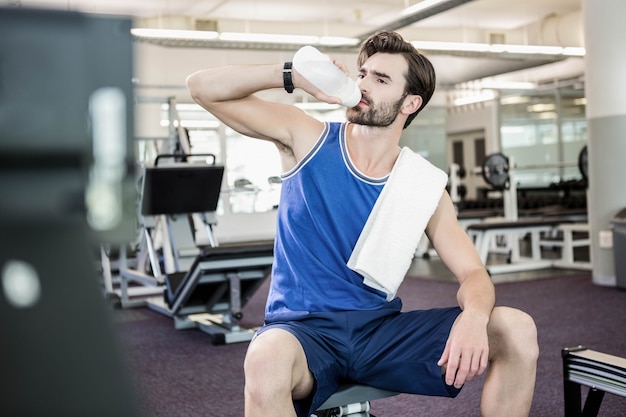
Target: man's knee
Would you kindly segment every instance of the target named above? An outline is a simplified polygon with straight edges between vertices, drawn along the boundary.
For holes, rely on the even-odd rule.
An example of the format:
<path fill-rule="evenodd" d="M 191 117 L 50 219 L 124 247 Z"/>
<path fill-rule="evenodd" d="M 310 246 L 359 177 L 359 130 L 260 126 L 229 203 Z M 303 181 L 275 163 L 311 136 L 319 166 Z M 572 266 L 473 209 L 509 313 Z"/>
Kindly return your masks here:
<path fill-rule="evenodd" d="M 531 316 L 521 310 L 505 307 L 494 308 L 490 322 L 490 350 L 495 355 L 513 355 L 519 360 L 526 360 L 534 363 L 538 359 L 539 351 L 537 337 L 537 329 L 534 321 Z"/>
<path fill-rule="evenodd" d="M 295 359 L 295 355 L 289 347 L 291 335 L 283 330 L 275 329 L 277 330 L 269 330 L 262 334 L 254 338 L 249 347 L 244 362 L 244 371 L 247 379 L 254 380 L 260 378 L 265 379 L 273 376 L 274 381 L 281 373 L 285 373 L 292 368 Z"/>
<path fill-rule="evenodd" d="M 287 331 L 279 329 L 271 329 L 256 337 L 250 345 L 244 361 L 244 369 L 246 385 L 246 394 L 266 399 L 278 395 L 291 395 L 309 382 L 308 369 L 304 352 L 296 338 Z"/>

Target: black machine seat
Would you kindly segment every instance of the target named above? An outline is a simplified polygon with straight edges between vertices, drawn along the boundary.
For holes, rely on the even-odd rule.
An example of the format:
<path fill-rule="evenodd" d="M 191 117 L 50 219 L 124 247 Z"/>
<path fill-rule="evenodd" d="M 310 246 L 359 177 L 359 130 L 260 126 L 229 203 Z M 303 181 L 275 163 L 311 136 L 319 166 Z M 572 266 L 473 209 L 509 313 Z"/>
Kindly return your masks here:
<path fill-rule="evenodd" d="M 204 249 L 195 259 L 190 269 L 185 273 L 168 274 L 165 279 L 166 287 L 164 294 L 167 313 L 173 317 L 179 328 L 197 327 L 214 336 L 213 343 L 218 344 L 231 343 L 250 340 L 254 334 L 253 330 L 239 328 L 239 322 L 243 316 L 242 309 L 270 274 L 273 261 L 273 242 L 213 247 Z"/>
<path fill-rule="evenodd" d="M 229 310 L 231 301 L 229 291 L 231 284 L 228 278 L 228 274 L 236 274 L 240 280 L 240 290 L 241 308 L 247 302 L 269 274 L 273 260 L 273 243 L 263 244 L 228 246 L 207 248 L 197 257 L 189 270 L 183 274 L 173 274 L 166 277 L 167 292 L 165 298 L 173 314 L 177 314 L 184 309 L 192 309 L 196 312 L 222 313 Z"/>

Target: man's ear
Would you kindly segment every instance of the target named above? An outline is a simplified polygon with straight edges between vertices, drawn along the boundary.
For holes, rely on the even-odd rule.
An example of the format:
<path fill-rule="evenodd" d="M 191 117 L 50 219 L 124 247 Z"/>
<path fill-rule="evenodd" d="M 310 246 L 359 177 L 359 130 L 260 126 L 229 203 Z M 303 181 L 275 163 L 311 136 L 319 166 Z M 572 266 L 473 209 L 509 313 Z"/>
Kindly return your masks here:
<path fill-rule="evenodd" d="M 422 105 L 423 101 L 422 97 L 419 95 L 409 95 L 405 98 L 404 109 L 407 114 L 411 114 L 419 110 Z"/>

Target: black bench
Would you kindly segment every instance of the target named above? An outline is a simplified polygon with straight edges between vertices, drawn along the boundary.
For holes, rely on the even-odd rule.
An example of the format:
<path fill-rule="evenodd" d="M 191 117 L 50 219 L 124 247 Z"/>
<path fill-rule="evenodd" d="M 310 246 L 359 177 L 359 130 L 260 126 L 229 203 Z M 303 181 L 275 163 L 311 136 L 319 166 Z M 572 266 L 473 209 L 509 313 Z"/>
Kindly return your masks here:
<path fill-rule="evenodd" d="M 483 263 L 487 268 L 490 274 L 513 272 L 548 268 L 552 267 L 553 260 L 542 259 L 541 252 L 541 235 L 552 231 L 561 224 L 570 222 L 570 220 L 556 217 L 548 218 L 526 219 L 515 221 L 497 220 L 471 224 L 466 229 L 476 246 L 479 255 Z M 508 248 L 510 252 L 509 264 L 488 265 L 488 257 L 495 239 L 500 236 L 506 236 Z M 530 256 L 522 258 L 519 248 L 519 239 L 527 234 L 530 235 Z"/>
<path fill-rule="evenodd" d="M 563 349 L 562 353 L 564 384 L 564 395 L 565 417 L 597 417 L 605 392 L 626 397 L 626 359 L 588 349 L 582 346 Z M 582 410 L 581 405 L 582 401 L 581 390 L 582 385 L 589 387 L 589 391 Z"/>

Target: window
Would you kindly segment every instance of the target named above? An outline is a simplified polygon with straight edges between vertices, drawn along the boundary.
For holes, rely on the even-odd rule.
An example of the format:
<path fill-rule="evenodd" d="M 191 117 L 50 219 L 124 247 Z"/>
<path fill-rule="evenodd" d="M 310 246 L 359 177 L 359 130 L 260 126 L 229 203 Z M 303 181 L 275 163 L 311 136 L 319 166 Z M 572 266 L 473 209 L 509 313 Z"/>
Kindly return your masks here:
<path fill-rule="evenodd" d="M 584 92 L 580 89 L 560 88 L 548 91 L 537 91 L 521 95 L 503 96 L 500 101 L 501 129 L 501 144 L 503 153 L 513 159 L 517 167 L 516 178 L 520 187 L 546 187 L 558 182 L 581 179 L 581 175 L 577 167 L 578 154 L 587 141 Z"/>

